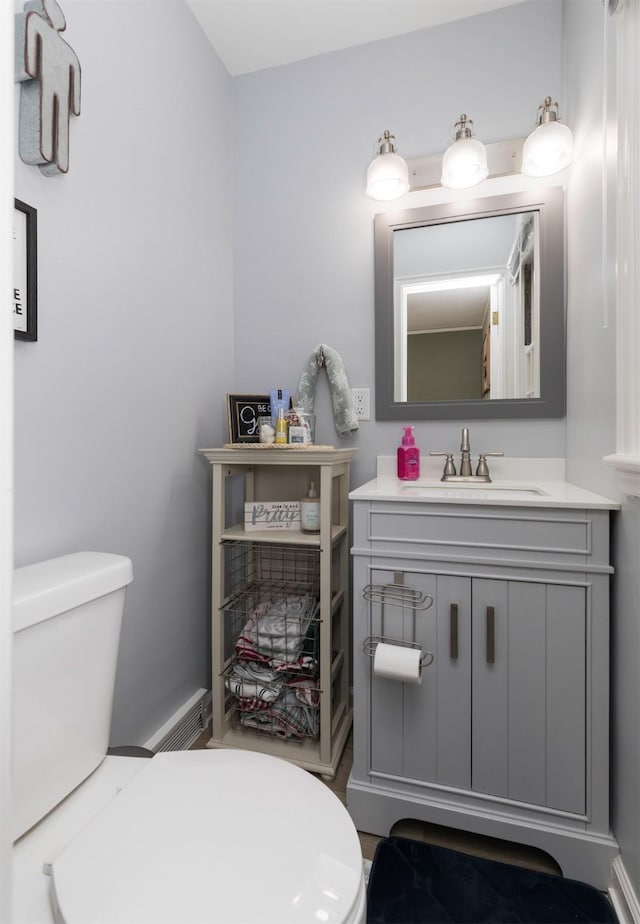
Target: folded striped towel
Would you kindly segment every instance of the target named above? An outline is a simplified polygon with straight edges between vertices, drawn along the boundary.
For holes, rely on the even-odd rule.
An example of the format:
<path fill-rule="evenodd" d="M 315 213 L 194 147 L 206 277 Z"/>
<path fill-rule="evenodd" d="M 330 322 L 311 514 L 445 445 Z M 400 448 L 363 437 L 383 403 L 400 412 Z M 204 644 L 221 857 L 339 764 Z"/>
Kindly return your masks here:
<path fill-rule="evenodd" d="M 314 613 L 317 609 L 317 601 L 309 595 L 291 595 L 271 602 L 262 601 L 253 609 L 236 642 L 236 652 L 240 658 L 247 660 L 256 660 L 268 664 L 277 670 L 296 669 L 303 669 L 300 660 L 303 656 L 306 636 Z"/>
<path fill-rule="evenodd" d="M 226 678 L 225 683 L 228 689 L 236 696 L 243 699 L 257 699 L 267 703 L 274 702 L 282 692 L 283 677 L 273 670 L 251 662 L 237 662 L 233 667 L 231 674 Z"/>
<path fill-rule="evenodd" d="M 277 737 L 288 738 L 292 737 L 301 738 L 306 736 L 317 737 L 319 729 L 319 710 L 300 703 L 294 691 L 286 689 L 282 697 L 268 710 L 256 712 L 248 711 L 240 713 L 240 721 L 243 726 L 267 732 Z"/>

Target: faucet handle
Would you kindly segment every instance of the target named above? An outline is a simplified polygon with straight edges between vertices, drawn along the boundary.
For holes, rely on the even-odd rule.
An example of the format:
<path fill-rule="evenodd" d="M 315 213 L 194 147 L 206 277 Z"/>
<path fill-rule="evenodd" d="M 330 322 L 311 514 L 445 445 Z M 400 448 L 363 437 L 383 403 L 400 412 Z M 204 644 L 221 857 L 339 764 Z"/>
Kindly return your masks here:
<path fill-rule="evenodd" d="M 489 470 L 486 461 L 486 457 L 491 456 L 497 457 L 504 456 L 504 451 L 491 451 L 479 455 L 479 459 L 475 477 L 483 477 L 490 481 Z"/>
<path fill-rule="evenodd" d="M 444 480 L 446 476 L 457 475 L 452 453 L 441 451 L 430 451 L 430 456 L 446 456 L 446 460 L 444 468 L 442 480 Z"/>

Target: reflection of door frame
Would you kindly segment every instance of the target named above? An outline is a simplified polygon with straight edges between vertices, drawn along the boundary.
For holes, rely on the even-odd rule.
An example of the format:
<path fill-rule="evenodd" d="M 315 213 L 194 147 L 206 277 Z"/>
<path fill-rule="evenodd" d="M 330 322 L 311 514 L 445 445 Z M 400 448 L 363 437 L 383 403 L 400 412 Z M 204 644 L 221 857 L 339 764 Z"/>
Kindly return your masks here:
<path fill-rule="evenodd" d="M 540 397 L 540 365 L 539 361 L 540 345 L 540 262 L 534 256 L 540 252 L 540 225 L 533 214 L 523 225 L 515 241 L 509 260 L 510 301 L 513 309 L 508 313 L 513 323 L 511 338 L 513 346 L 509 351 L 514 361 L 510 373 L 508 396 L 526 399 Z M 525 303 L 529 305 L 529 340 L 525 337 L 526 321 Z M 532 267 L 528 279 L 528 299 L 526 294 L 527 280 L 523 270 L 527 266 Z"/>
<path fill-rule="evenodd" d="M 491 344 L 490 340 L 491 332 L 491 315 L 488 324 L 483 334 L 481 362 L 482 362 L 481 375 L 481 393 L 483 398 L 490 396 L 491 386 Z"/>
<path fill-rule="evenodd" d="M 458 272 L 394 278 L 394 367 L 393 371 L 394 383 L 394 400 L 401 402 L 407 402 L 407 377 L 408 373 L 407 352 L 407 303 L 409 295 L 485 285 L 490 288 L 490 311 L 500 310 L 502 303 L 498 290 L 504 285 L 506 266 L 493 266 Z M 499 345 L 492 342 L 492 361 L 501 362 Z"/>
<path fill-rule="evenodd" d="M 540 371 L 538 358 L 539 353 L 540 305 L 539 295 L 540 291 L 540 269 L 539 260 L 535 260 L 535 254 L 539 252 L 539 229 L 536 221 L 534 226 L 535 238 L 526 256 L 527 261 L 531 259 L 533 269 L 530 279 L 531 290 L 529 295 L 530 301 L 530 343 L 523 347 L 524 358 L 523 383 L 523 393 L 525 397 L 535 397 L 540 395 Z"/>

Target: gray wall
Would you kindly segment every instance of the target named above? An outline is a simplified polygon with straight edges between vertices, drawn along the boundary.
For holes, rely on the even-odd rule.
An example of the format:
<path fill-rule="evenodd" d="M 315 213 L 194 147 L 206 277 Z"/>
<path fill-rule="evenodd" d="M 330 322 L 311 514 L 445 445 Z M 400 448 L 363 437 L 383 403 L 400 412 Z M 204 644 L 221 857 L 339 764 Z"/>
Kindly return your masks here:
<path fill-rule="evenodd" d="M 615 297 L 612 260 L 615 252 L 612 221 L 603 229 L 602 192 L 602 89 L 615 86 L 615 20 L 608 20 L 607 71 L 603 70 L 603 14 L 601 4 L 572 0 L 566 4 L 566 51 L 567 119 L 575 128 L 577 158 L 568 193 L 569 246 L 567 480 L 618 499 L 623 507 L 614 517 L 613 542 L 615 574 L 612 615 L 613 645 L 611 663 L 613 714 L 612 741 L 612 825 L 621 849 L 622 860 L 636 892 L 640 894 L 640 724 L 637 717 L 640 694 L 640 501 L 619 493 L 614 472 L 601 459 L 615 450 Z M 615 215 L 615 151 L 610 148 L 606 172 L 609 216 Z M 610 124 L 615 122 L 615 100 L 610 100 Z M 603 246 L 607 261 L 607 272 L 602 271 Z"/>
<path fill-rule="evenodd" d="M 82 116 L 72 119 L 69 175 L 50 179 L 16 159 L 16 196 L 37 208 L 39 228 L 39 341 L 16 344 L 16 458 L 15 547 L 17 565 L 85 548 L 130 555 L 135 579 L 127 594 L 114 713 L 113 744 L 142 743 L 197 687 L 208 686 L 209 472 L 197 448 L 220 444 L 224 436 L 224 396 L 231 382 L 232 302 L 231 226 L 232 220 L 231 81 L 183 2 L 66 2 L 67 38 L 82 62 Z"/>
<path fill-rule="evenodd" d="M 374 407 L 374 332 L 373 217 L 378 206 L 364 194 L 365 173 L 379 135 L 387 128 L 396 135 L 400 152 L 406 157 L 442 152 L 450 140 L 454 122 L 463 111 L 473 117 L 478 135 L 488 142 L 523 136 L 531 130 L 539 102 L 549 93 L 561 94 L 561 3 L 527 2 L 484 15 L 245 76 L 234 80 L 237 179 L 234 262 L 235 390 L 261 393 L 277 385 L 295 388 L 306 358 L 318 343 L 328 343 L 342 355 L 352 387 L 371 387 L 371 403 Z M 471 426 L 472 450 L 499 449 L 516 456 L 564 456 L 564 421 L 513 422 L 481 421 Z M 363 422 L 358 433 L 343 444 L 360 447 L 353 466 L 353 485 L 374 476 L 376 455 L 394 452 L 403 431 L 398 424 Z M 459 422 L 417 422 L 416 439 L 421 450 L 455 448 L 461 439 Z M 320 379 L 317 406 L 318 441 L 342 444 L 333 429 L 326 381 Z M 410 201 L 389 204 L 389 211 L 414 205 Z"/>

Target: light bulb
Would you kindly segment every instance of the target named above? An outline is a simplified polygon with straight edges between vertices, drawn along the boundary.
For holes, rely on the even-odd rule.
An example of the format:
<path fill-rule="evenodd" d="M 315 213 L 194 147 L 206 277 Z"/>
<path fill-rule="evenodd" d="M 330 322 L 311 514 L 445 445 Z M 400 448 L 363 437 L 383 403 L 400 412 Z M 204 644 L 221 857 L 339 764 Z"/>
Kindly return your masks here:
<path fill-rule="evenodd" d="M 445 152 L 443 157 L 441 183 L 443 187 L 460 189 L 472 187 L 483 181 L 488 176 L 488 166 L 485 146 L 473 136 L 470 126 L 474 123 L 463 114 L 456 124 L 456 132 L 455 139 Z"/>
<path fill-rule="evenodd" d="M 557 119 L 558 104 L 548 95 L 538 109 L 537 126 L 526 140 L 523 148 L 521 172 L 525 175 L 535 177 L 551 175 L 560 171 L 569 166 L 573 158 L 573 138 L 571 130 Z"/>
<path fill-rule="evenodd" d="M 529 136 L 526 140 L 523 149 L 522 173 L 528 176 L 537 177 L 551 175 L 560 171 L 569 166 L 573 157 L 573 139 L 571 130 L 564 124 L 557 121 L 551 121 L 539 125 Z"/>
<path fill-rule="evenodd" d="M 367 177 L 366 192 L 369 197 L 380 201 L 398 198 L 410 190 L 408 167 L 405 161 L 396 151 L 394 136 L 386 130 L 383 135 L 378 139 L 379 153 L 371 162 L 367 170 Z"/>
<path fill-rule="evenodd" d="M 486 151 L 484 145 L 476 139 L 470 138 L 463 138 L 452 143 L 443 156 L 441 184 L 448 188 L 467 188 L 476 185 L 486 178 L 488 174 Z"/>

